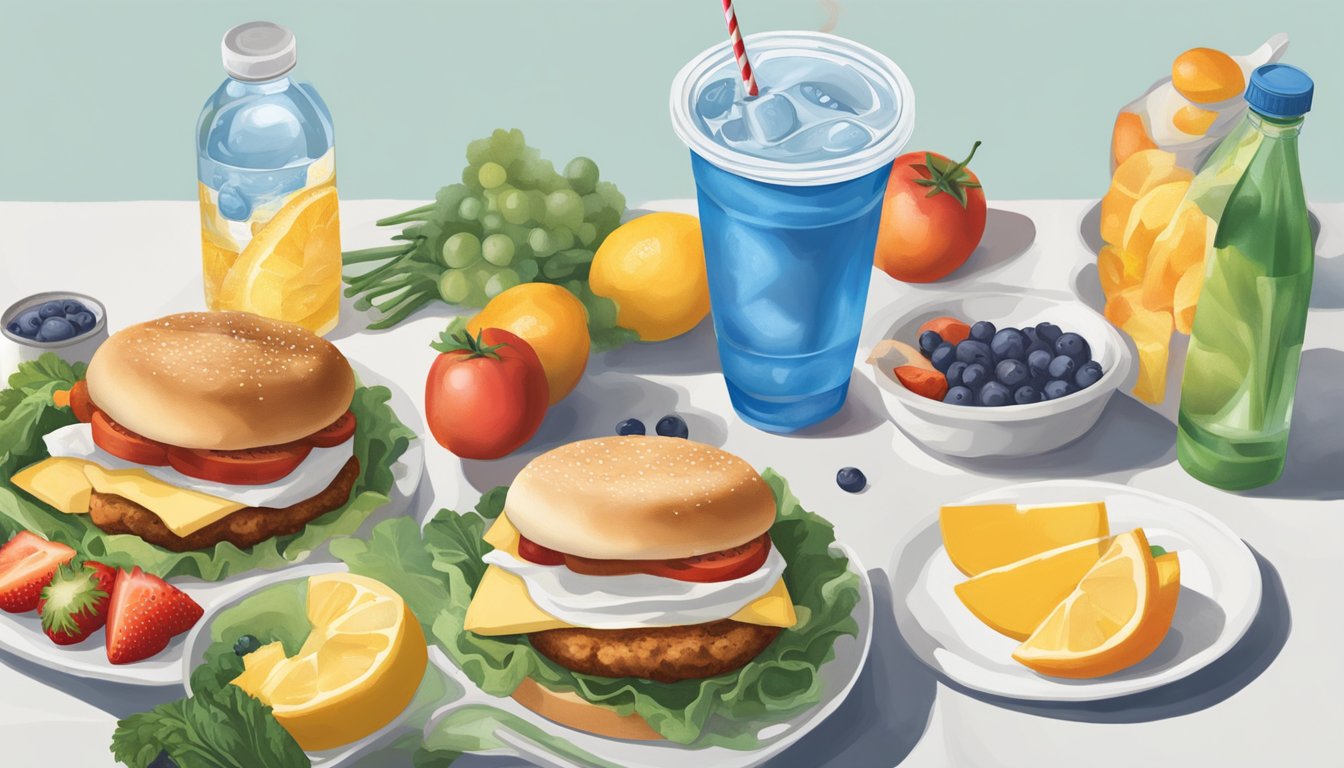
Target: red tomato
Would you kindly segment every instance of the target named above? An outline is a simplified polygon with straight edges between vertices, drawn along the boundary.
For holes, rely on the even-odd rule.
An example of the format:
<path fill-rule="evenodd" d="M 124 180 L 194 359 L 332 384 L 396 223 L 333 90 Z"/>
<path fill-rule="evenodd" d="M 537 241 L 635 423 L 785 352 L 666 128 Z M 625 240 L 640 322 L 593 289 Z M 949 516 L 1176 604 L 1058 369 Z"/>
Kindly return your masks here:
<path fill-rule="evenodd" d="M 357 424 L 353 412 L 347 411 L 331 425 L 311 435 L 307 439 L 313 446 L 326 448 L 338 446 L 344 443 L 354 435 Z"/>
<path fill-rule="evenodd" d="M 75 417 L 81 422 L 88 423 L 92 422 L 93 411 L 96 409 L 89 396 L 86 380 L 80 380 L 73 385 L 69 393 L 69 404 Z"/>
<path fill-rule="evenodd" d="M 539 428 L 549 404 L 549 387 L 540 360 L 530 345 L 516 335 L 500 329 L 486 328 L 474 339 L 465 333 L 434 346 L 442 352 L 432 365 L 427 378 L 425 400 L 426 416 L 430 431 L 439 443 L 459 457 L 473 459 L 495 459 L 509 454 L 527 442 Z"/>
<path fill-rule="evenodd" d="M 168 448 L 168 463 L 176 470 L 185 475 L 210 481 L 234 485 L 262 485 L 280 480 L 292 473 L 310 453 L 313 445 L 306 441 L 297 441 L 286 444 L 233 451 L 197 450 L 174 447 Z"/>
<path fill-rule="evenodd" d="M 938 153 L 913 152 L 898 157 L 894 162 L 885 195 L 874 264 L 897 280 L 918 283 L 931 282 L 947 276 L 965 263 L 980 241 L 985 229 L 987 212 L 985 197 L 977 177 L 967 166 L 981 142 L 976 142 L 969 156 L 959 164 Z"/>
<path fill-rule="evenodd" d="M 523 559 L 537 564 L 551 566 L 565 565 L 565 556 L 557 551 L 537 544 L 529 539 L 520 536 L 520 540 L 518 548 L 519 554 Z"/>
<path fill-rule="evenodd" d="M 94 410 L 91 419 L 93 441 L 98 447 L 119 458 L 139 464 L 154 466 L 168 465 L 168 446 L 141 436 L 129 430 L 112 420 L 103 412 Z"/>
<path fill-rule="evenodd" d="M 612 576 L 641 573 L 688 582 L 708 583 L 734 580 L 753 573 L 763 565 L 769 554 L 771 543 L 768 533 L 731 549 L 686 558 L 669 560 L 607 560 L 587 558 L 566 554 L 562 555 L 565 565 L 571 570 L 585 575 Z M 520 545 L 520 555 L 539 564 L 553 564 L 532 558 Z M 527 542 L 538 549 L 552 551 Z"/>

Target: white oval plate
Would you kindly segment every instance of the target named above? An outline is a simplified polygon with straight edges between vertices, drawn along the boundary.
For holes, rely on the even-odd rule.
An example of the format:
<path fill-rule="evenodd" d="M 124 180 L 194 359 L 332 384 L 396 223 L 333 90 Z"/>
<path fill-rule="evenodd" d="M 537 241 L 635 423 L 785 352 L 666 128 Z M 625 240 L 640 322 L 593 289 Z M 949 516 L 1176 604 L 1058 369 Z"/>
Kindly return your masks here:
<path fill-rule="evenodd" d="M 1010 658 L 1018 642 L 991 630 L 970 613 L 954 593 L 954 585 L 966 579 L 950 562 L 943 545 L 936 514 L 900 545 L 891 572 L 897 626 L 916 656 L 933 670 L 970 689 L 1014 699 L 1049 701 L 1085 701 L 1113 698 L 1157 688 L 1192 674 L 1227 653 L 1246 632 L 1260 607 L 1261 583 L 1259 567 L 1246 545 L 1222 523 L 1198 508 L 1162 495 L 1111 483 L 1063 480 L 1012 485 L 955 502 L 959 504 L 997 502 L 1032 504 L 1105 500 L 1112 534 L 1142 527 L 1151 543 L 1179 553 L 1182 585 L 1176 614 L 1166 639 L 1146 660 L 1121 672 L 1091 680 L 1070 680 L 1041 676 Z"/>
<path fill-rule="evenodd" d="M 181 684 L 185 642 L 183 634 L 173 639 L 165 650 L 150 659 L 126 665 L 113 665 L 107 661 L 104 634 L 100 631 L 82 643 L 71 646 L 56 646 L 42 631 L 39 617 L 35 613 L 19 615 L 0 612 L 0 649 L 43 667 L 85 678 L 138 686 L 165 686 Z M 394 492 L 388 504 L 374 512 L 371 518 L 376 520 L 404 512 L 419 485 L 424 463 L 422 440 L 411 440 L 407 449 L 393 467 L 395 481 Z M 191 597 L 210 614 L 219 602 L 236 593 L 240 587 L 275 578 L 273 571 L 250 571 L 215 582 L 186 578 L 174 579 L 173 584 Z M 393 383 L 359 363 L 350 361 L 363 386 L 386 386 L 392 393 L 390 405 L 401 421 L 413 428 L 421 421 L 411 399 Z M 331 561 L 323 547 L 312 554 L 305 562 Z"/>
<path fill-rule="evenodd" d="M 663 742 L 643 742 L 611 739 L 572 729 L 549 720 L 522 706 L 510 698 L 498 698 L 484 693 L 434 645 L 429 658 L 465 690 L 465 695 L 436 712 L 426 730 L 433 729 L 433 722 L 464 706 L 486 705 L 519 717 L 552 735 L 558 736 L 598 759 L 616 765 L 649 768 L 684 768 L 689 765 L 703 765 L 718 768 L 753 768 L 778 755 L 818 726 L 844 702 L 864 668 L 872 642 L 873 608 L 872 586 L 867 573 L 852 550 L 840 544 L 834 544 L 848 558 L 850 569 L 859 576 L 859 600 L 852 614 L 858 625 L 857 636 L 839 638 L 834 646 L 835 657 L 821 668 L 823 687 L 822 700 L 816 705 L 785 720 L 761 725 L 755 736 L 763 743 L 754 750 L 736 750 L 718 746 L 700 747 Z M 510 747 L 482 754 L 507 754 L 527 760 L 539 766 L 568 767 L 581 765 L 568 758 L 556 755 L 522 735 L 510 731 L 495 734 Z"/>

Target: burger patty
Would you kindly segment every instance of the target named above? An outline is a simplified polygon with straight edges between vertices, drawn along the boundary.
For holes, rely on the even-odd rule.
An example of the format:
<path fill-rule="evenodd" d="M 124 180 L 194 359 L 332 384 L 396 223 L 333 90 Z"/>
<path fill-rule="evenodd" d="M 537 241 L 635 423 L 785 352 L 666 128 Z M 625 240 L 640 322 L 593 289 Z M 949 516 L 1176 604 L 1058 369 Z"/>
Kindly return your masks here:
<path fill-rule="evenodd" d="M 761 653 L 780 632 L 780 628 L 755 625 L 726 619 L 703 624 L 669 627 L 608 630 L 580 628 L 564 628 L 533 633 L 528 636 L 533 647 L 546 658 L 574 672 L 606 677 L 636 677 L 666 683 L 711 677 L 740 668 Z"/>
<path fill-rule="evenodd" d="M 306 500 L 284 508 L 244 507 L 185 537 L 181 537 L 172 532 L 157 515 L 146 508 L 121 496 L 93 492 L 90 499 L 90 516 L 93 523 L 106 533 L 135 535 L 153 544 L 177 552 L 212 548 L 219 541 L 227 541 L 244 550 L 273 537 L 297 533 L 310 521 L 343 505 L 349 497 L 359 473 L 359 461 L 352 456 L 325 490 Z"/>

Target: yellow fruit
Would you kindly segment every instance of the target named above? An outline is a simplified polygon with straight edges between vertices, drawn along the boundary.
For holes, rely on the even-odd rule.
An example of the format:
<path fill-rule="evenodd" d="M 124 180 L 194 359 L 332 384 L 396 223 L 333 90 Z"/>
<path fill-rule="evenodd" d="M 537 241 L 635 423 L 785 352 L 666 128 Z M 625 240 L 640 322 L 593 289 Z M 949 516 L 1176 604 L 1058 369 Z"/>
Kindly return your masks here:
<path fill-rule="evenodd" d="M 993 630 L 1018 640 L 1025 640 L 1055 607 L 1067 597 L 1109 548 L 1110 538 L 1106 537 L 1081 542 L 1045 552 L 1010 564 L 982 572 L 955 587 L 956 594 L 973 614 Z"/>
<path fill-rule="evenodd" d="M 1179 332 L 1187 335 L 1191 332 L 1204 277 L 1204 263 L 1200 261 L 1190 265 L 1181 276 L 1175 287 L 1173 299 L 1173 316 L 1175 329 Z"/>
<path fill-rule="evenodd" d="M 1217 118 L 1217 112 L 1207 110 L 1191 105 L 1186 105 L 1176 111 L 1172 118 L 1173 125 L 1177 130 L 1190 135 L 1201 136 L 1205 134 Z"/>
<path fill-rule="evenodd" d="M 296 656 L 287 658 L 275 642 L 245 657 L 245 672 L 231 682 L 273 709 L 273 715 L 306 751 L 318 751 L 339 747 L 369 735 L 393 720 L 412 700 L 427 667 L 426 642 L 419 623 L 399 595 L 381 582 L 354 574 L 338 573 L 312 577 L 308 581 L 307 614 L 313 629 Z"/>
<path fill-rule="evenodd" d="M 551 404 L 557 403 L 574 389 L 586 368 L 590 347 L 586 310 L 577 297 L 559 285 L 540 283 L 526 283 L 506 290 L 491 299 L 481 311 L 468 322 L 468 330 L 474 337 L 484 328 L 498 328 L 511 332 L 529 343 L 536 353 L 544 369 L 549 387 Z"/>
<path fill-rule="evenodd" d="M 940 525 L 944 546 L 953 564 L 964 574 L 972 576 L 1060 547 L 1107 536 L 1109 532 L 1105 504 L 1100 502 L 1042 506 L 1023 506 L 1008 504 L 947 505 L 940 509 Z"/>
<path fill-rule="evenodd" d="M 212 191 L 202 183 L 198 182 L 198 193 L 201 215 L 201 229 L 203 264 L 203 277 L 206 307 L 215 309 L 220 288 L 226 276 L 238 257 L 240 249 L 229 233 L 227 224 L 218 213 L 217 205 L 212 199 Z"/>
<path fill-rule="evenodd" d="M 1136 529 L 1116 537 L 1108 551 L 1082 579 L 1074 590 L 1013 653 L 1013 658 L 1040 674 L 1069 678 L 1094 678 L 1118 672 L 1143 660 L 1160 645 L 1170 626 L 1179 589 L 1179 567 L 1175 569 L 1176 591 L 1163 590 L 1159 580 L 1158 569 L 1143 531 Z M 1170 575 L 1174 571 L 1168 566 L 1163 569 Z"/>
<path fill-rule="evenodd" d="M 1189 180 L 1180 180 L 1161 184 L 1148 191 L 1133 205 L 1121 243 L 1125 250 L 1147 259 L 1153 244 L 1157 237 L 1167 226 L 1175 215 L 1190 185 Z"/>
<path fill-rule="evenodd" d="M 1133 255 L 1117 246 L 1109 245 L 1103 247 L 1098 256 L 1098 265 L 1099 277 L 1104 295 L 1108 298 L 1124 290 L 1139 284 L 1142 280 L 1144 263 Z"/>
<path fill-rule="evenodd" d="M 322 186 L 302 191 L 294 196 L 247 245 L 223 281 L 219 296 L 219 308 L 253 312 L 270 318 L 295 322 L 321 335 L 335 326 L 339 310 L 341 256 L 340 247 L 337 195 L 334 186 Z"/>
<path fill-rule="evenodd" d="M 1132 112 L 1121 112 L 1117 116 L 1113 129 L 1112 142 L 1112 170 L 1116 168 L 1137 152 L 1145 150 L 1156 149 L 1156 145 L 1149 136 L 1141 116 Z"/>
<path fill-rule="evenodd" d="M 1216 103 L 1241 95 L 1245 89 L 1245 81 L 1241 68 L 1233 58 L 1227 54 L 1211 48 L 1193 48 L 1182 53 L 1172 63 L 1172 84 L 1181 95 L 1196 103 Z"/>
<path fill-rule="evenodd" d="M 1142 307 L 1139 302 L 1126 300 L 1123 307 L 1129 314 L 1121 321 L 1111 320 L 1134 340 L 1139 358 L 1139 371 L 1133 394 L 1146 402 L 1157 404 L 1163 401 L 1165 394 L 1168 361 L 1173 320 L 1170 311 L 1155 312 Z M 1112 318 L 1111 309 L 1108 304 L 1107 317 Z"/>
<path fill-rule="evenodd" d="M 607 237 L 594 255 L 589 274 L 590 285 L 595 294 L 613 300 L 618 307 L 617 324 L 635 331 L 642 341 L 660 341 L 680 335 L 692 329 L 708 314 L 710 305 L 703 247 L 699 222 L 694 216 L 675 213 L 651 213 L 623 224 Z"/>
<path fill-rule="evenodd" d="M 1176 166 L 1176 154 L 1156 149 L 1149 149 L 1133 153 L 1115 169 L 1111 186 L 1101 202 L 1100 234 L 1105 242 L 1116 245 L 1122 243 L 1132 210 L 1137 201 L 1153 189 L 1165 183 L 1190 180 L 1194 176 L 1189 170 Z"/>

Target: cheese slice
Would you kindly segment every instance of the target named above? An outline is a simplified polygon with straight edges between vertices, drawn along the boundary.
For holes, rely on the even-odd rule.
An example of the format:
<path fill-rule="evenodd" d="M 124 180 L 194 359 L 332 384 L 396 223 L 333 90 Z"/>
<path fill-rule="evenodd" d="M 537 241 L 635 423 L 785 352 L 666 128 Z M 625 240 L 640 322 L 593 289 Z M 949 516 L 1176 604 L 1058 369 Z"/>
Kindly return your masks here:
<path fill-rule="evenodd" d="M 89 462 L 83 471 L 92 489 L 100 493 L 120 496 L 144 507 L 158 516 L 176 536 L 185 537 L 247 506 L 196 491 L 178 488 L 154 478 L 142 470 L 123 470 L 109 471 Z"/>
<path fill-rule="evenodd" d="M 15 485 L 46 504 L 64 513 L 73 514 L 88 514 L 92 487 L 84 473 L 84 469 L 90 462 L 74 458 L 49 458 L 24 469 L 12 476 L 11 480 Z"/>
<path fill-rule="evenodd" d="M 524 634 L 572 626 L 542 611 L 530 598 L 524 580 L 519 576 L 492 565 L 488 568 L 476 590 L 465 618 L 465 629 L 486 636 Z M 797 621 L 792 599 L 782 578 L 769 592 L 753 601 L 729 618 L 736 621 L 766 626 L 792 627 Z M 483 537 L 484 541 L 516 558 L 521 559 L 517 549 L 521 536 L 505 515 L 501 514 Z"/>

